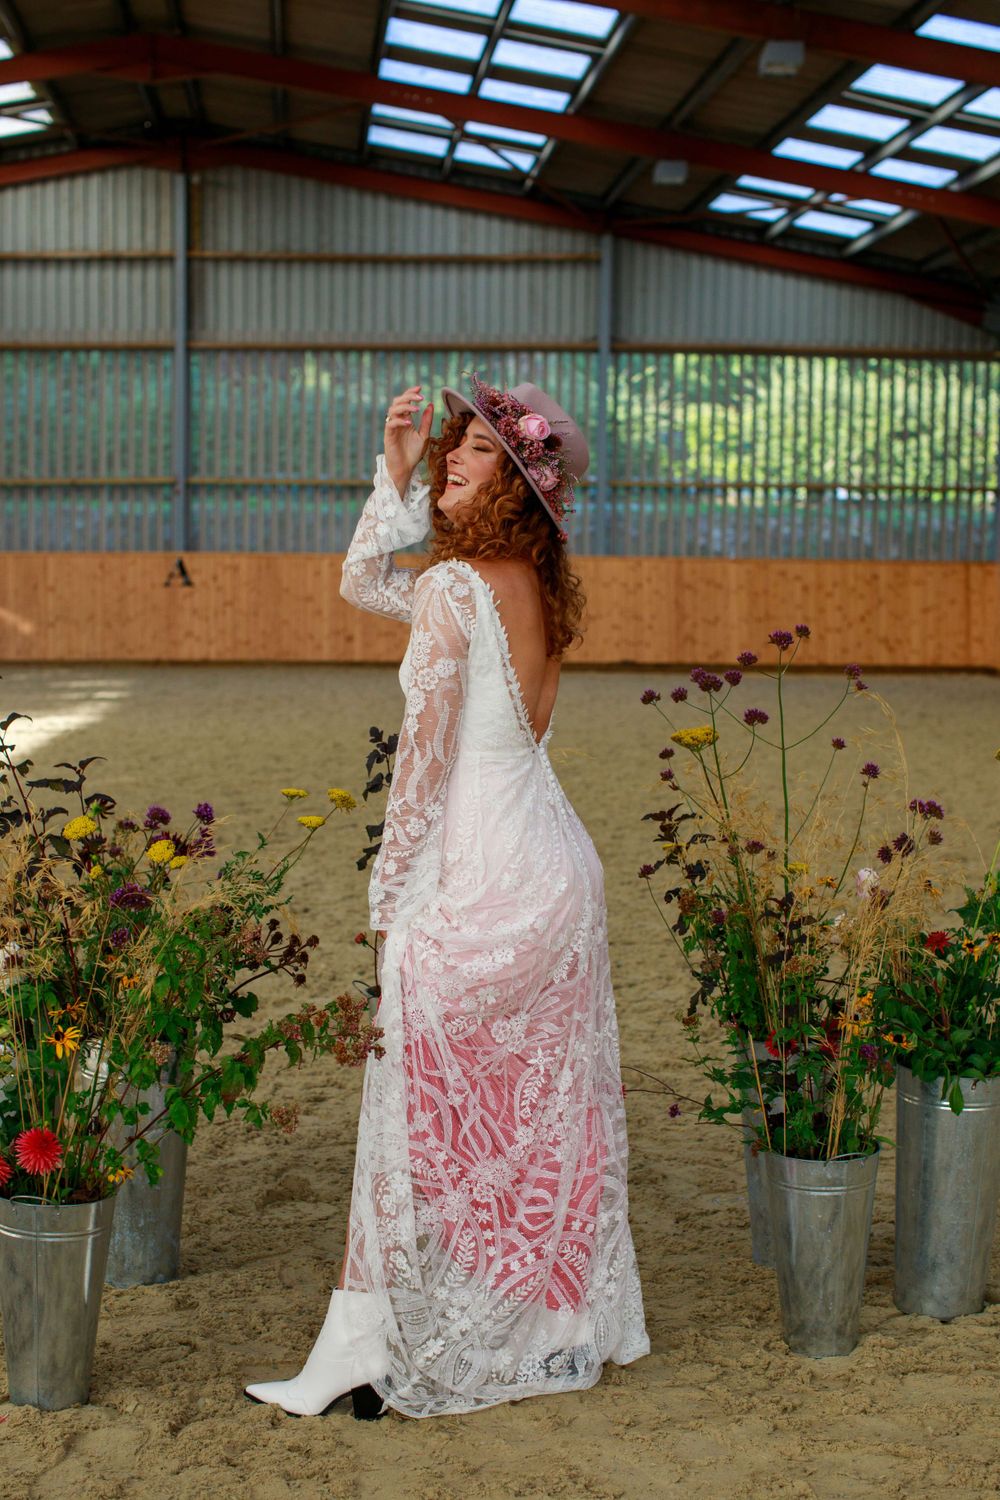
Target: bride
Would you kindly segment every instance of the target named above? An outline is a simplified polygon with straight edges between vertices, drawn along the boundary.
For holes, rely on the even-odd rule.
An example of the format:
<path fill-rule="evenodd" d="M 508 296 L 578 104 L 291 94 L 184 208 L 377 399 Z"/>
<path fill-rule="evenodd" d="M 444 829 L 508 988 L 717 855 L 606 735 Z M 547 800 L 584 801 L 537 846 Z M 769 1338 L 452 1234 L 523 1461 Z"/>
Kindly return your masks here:
<path fill-rule="evenodd" d="M 449 389 L 441 437 L 430 440 L 433 409 L 413 386 L 391 401 L 374 484 L 344 563 L 342 594 L 360 607 L 412 624 L 400 675 L 406 701 L 381 846 L 370 883 L 371 925 L 382 933 L 379 1014 L 386 1055 L 366 1065 L 344 1268 L 319 1337 L 296 1378 L 246 1387 L 248 1396 L 298 1415 L 319 1415 L 350 1391 L 356 1416 L 373 1419 L 388 1407 L 414 1417 L 470 1412 L 507 1400 L 591 1387 L 607 1361 L 625 1365 L 649 1351 L 627 1209 L 627 1144 L 601 867 L 593 845 L 554 775 L 547 752 L 562 655 L 578 636 L 583 598 L 567 557 L 564 519 L 590 457 L 581 431 L 563 409 L 531 383 L 503 392 L 474 379 L 471 398 Z M 431 565 L 423 570 L 396 566 L 393 551 L 422 542 L 430 532 Z M 413 478 L 426 452 L 430 484 Z"/>

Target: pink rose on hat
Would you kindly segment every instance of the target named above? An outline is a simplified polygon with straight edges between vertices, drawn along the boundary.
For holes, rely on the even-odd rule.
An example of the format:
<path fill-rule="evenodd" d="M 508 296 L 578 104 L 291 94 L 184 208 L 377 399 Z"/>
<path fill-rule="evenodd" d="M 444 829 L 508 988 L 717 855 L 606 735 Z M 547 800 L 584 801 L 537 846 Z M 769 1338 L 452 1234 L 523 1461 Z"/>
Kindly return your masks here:
<path fill-rule="evenodd" d="M 529 411 L 518 419 L 517 426 L 521 433 L 528 438 L 543 441 L 551 434 L 551 428 L 549 422 L 539 413 Z"/>
<path fill-rule="evenodd" d="M 558 473 L 547 467 L 532 466 L 528 469 L 531 477 L 541 490 L 547 492 L 551 491 L 559 486 L 560 480 Z"/>

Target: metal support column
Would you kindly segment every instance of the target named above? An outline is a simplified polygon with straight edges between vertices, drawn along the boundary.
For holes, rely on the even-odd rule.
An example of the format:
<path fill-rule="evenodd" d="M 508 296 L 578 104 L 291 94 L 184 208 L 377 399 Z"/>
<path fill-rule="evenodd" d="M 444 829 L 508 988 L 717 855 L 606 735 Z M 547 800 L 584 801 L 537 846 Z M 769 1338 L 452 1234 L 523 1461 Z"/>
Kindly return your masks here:
<path fill-rule="evenodd" d="M 598 524 L 593 533 L 594 550 L 604 555 L 614 551 L 615 536 L 610 469 L 610 449 L 609 436 L 611 428 L 610 379 L 614 317 L 614 286 L 613 235 L 606 233 L 600 237 L 597 307 L 597 422 L 594 450 L 596 484 L 594 496 Z"/>
<path fill-rule="evenodd" d="M 180 171 L 174 177 L 174 263 L 173 329 L 174 334 L 173 389 L 173 466 L 174 477 L 173 550 L 180 554 L 192 546 L 189 486 L 190 454 L 189 329 L 189 179 L 186 171 Z"/>

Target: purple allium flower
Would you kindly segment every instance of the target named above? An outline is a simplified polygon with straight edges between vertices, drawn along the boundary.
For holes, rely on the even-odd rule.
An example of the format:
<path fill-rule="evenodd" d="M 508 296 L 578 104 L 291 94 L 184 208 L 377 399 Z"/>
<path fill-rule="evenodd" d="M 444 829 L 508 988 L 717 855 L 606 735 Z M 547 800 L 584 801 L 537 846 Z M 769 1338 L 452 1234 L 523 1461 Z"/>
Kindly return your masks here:
<path fill-rule="evenodd" d="M 811 635 L 811 631 L 809 626 L 805 624 L 797 624 L 795 627 L 795 634 L 800 640 L 809 639 Z"/>
<path fill-rule="evenodd" d="M 703 692 L 710 693 L 721 691 L 723 683 L 721 678 L 703 668 L 697 667 L 691 671 L 690 678 Z"/>
<path fill-rule="evenodd" d="M 915 847 L 914 841 L 907 833 L 903 832 L 896 837 L 893 841 L 893 848 L 904 857 L 912 852 Z"/>
<path fill-rule="evenodd" d="M 741 671 L 737 669 L 729 669 L 723 674 L 726 682 L 733 688 L 737 687 L 741 683 L 743 675 Z"/>
<path fill-rule="evenodd" d="M 868 690 L 868 684 L 860 679 L 856 679 L 854 682 L 854 688 L 856 692 L 860 693 Z"/>
<path fill-rule="evenodd" d="M 125 947 L 129 941 L 131 936 L 128 928 L 123 926 L 118 926 L 111 930 L 108 940 L 111 947 L 115 949 L 119 950 Z"/>
<path fill-rule="evenodd" d="M 846 741 L 841 737 L 838 736 L 831 739 L 831 747 L 837 752 L 846 748 Z"/>
<path fill-rule="evenodd" d="M 764 851 L 765 846 L 761 841 L 754 839 L 749 839 L 745 845 L 745 851 L 752 856 L 758 855 Z"/>
<path fill-rule="evenodd" d="M 115 843 L 108 845 L 105 851 L 106 856 L 110 858 L 119 858 L 124 852 L 123 847 Z"/>
<path fill-rule="evenodd" d="M 909 804 L 909 809 L 926 820 L 934 819 L 939 820 L 944 818 L 943 806 L 934 799 L 923 800 L 914 798 Z"/>
<path fill-rule="evenodd" d="M 717 926 L 721 926 L 725 924 L 726 916 L 726 912 L 720 908 L 714 908 L 710 914 L 710 920 L 713 925 Z"/>
<path fill-rule="evenodd" d="M 201 824 L 208 824 L 214 821 L 215 814 L 212 805 L 207 802 L 200 802 L 194 810 L 194 815 Z"/>
<path fill-rule="evenodd" d="M 751 651 L 742 651 L 737 658 L 738 663 L 745 671 L 751 668 L 757 663 L 758 659 L 757 655 Z"/>
<path fill-rule="evenodd" d="M 147 830 L 153 830 L 168 825 L 171 820 L 171 813 L 160 805 L 154 804 L 147 808 L 143 826 Z"/>
<path fill-rule="evenodd" d="M 667 746 L 659 752 L 659 758 L 665 760 L 673 758 L 676 752 L 673 746 Z"/>
<path fill-rule="evenodd" d="M 873 780 L 878 778 L 880 774 L 880 768 L 877 762 L 869 761 L 862 766 L 860 773 L 862 777 L 867 781 Z"/>
<path fill-rule="evenodd" d="M 670 695 L 673 702 L 678 703 L 688 700 L 688 691 L 686 687 L 682 686 L 677 686 L 672 691 Z"/>
<path fill-rule="evenodd" d="M 667 767 L 661 771 L 660 776 L 662 781 L 670 783 L 674 782 L 675 774 L 671 768 Z"/>
<path fill-rule="evenodd" d="M 682 1112 L 679 1104 L 675 1102 L 669 1106 L 668 1113 L 669 1117 L 676 1118 L 680 1116 Z"/>
<path fill-rule="evenodd" d="M 769 642 L 778 648 L 779 652 L 786 650 L 792 646 L 794 639 L 792 633 L 786 630 L 776 629 L 769 634 L 768 638 Z"/>
<path fill-rule="evenodd" d="M 643 864 L 638 871 L 638 877 L 642 879 L 649 879 L 655 872 L 655 867 L 650 864 Z"/>
<path fill-rule="evenodd" d="M 845 666 L 844 671 L 845 675 L 850 679 L 858 680 L 862 675 L 862 668 L 859 664 L 853 663 Z"/>
<path fill-rule="evenodd" d="M 875 1064 L 878 1060 L 878 1047 L 870 1043 L 862 1043 L 859 1048 L 859 1054 L 862 1060 L 868 1064 Z"/>
<path fill-rule="evenodd" d="M 759 708 L 751 707 L 746 710 L 743 717 L 744 721 L 748 726 L 761 725 L 768 723 L 769 719 L 767 712 Z"/>
<path fill-rule="evenodd" d="M 116 828 L 124 832 L 130 832 L 137 831 L 139 826 L 135 821 L 129 818 L 124 818 L 117 821 Z"/>
<path fill-rule="evenodd" d="M 648 705 L 660 701 L 661 696 L 659 692 L 652 688 L 648 688 L 642 692 L 640 700 L 642 704 Z"/>
<path fill-rule="evenodd" d="M 878 859 L 885 865 L 891 864 L 893 857 L 893 850 L 887 845 L 883 845 L 878 849 L 877 854 Z"/>
<path fill-rule="evenodd" d="M 931 828 L 927 834 L 928 843 L 932 845 L 941 845 L 944 841 L 942 832 L 935 828 Z"/>
<path fill-rule="evenodd" d="M 152 899 L 148 892 L 134 882 L 127 883 L 113 891 L 109 899 L 111 906 L 123 910 L 144 910 L 152 904 Z"/>

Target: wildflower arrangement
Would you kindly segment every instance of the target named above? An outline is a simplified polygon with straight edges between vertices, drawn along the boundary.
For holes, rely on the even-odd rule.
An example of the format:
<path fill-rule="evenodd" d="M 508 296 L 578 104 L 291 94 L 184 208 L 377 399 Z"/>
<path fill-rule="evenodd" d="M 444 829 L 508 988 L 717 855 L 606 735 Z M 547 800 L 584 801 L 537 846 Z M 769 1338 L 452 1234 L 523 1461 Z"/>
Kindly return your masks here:
<path fill-rule="evenodd" d="M 926 1081 L 941 1079 L 942 1094 L 956 1114 L 964 1107 L 961 1079 L 981 1081 L 1000 1075 L 1000 1035 L 996 1026 L 1000 1004 L 1000 882 L 997 867 L 1000 850 L 999 843 L 981 885 L 965 888 L 963 901 L 951 911 L 958 921 L 948 929 L 916 930 L 908 948 L 897 956 L 875 991 L 880 1014 L 906 1051 L 906 1064 L 916 1076 Z M 944 814 L 935 802 L 929 815 L 936 819 Z M 896 850 L 882 849 L 879 854 L 886 859 Z"/>
<path fill-rule="evenodd" d="M 52 1202 L 89 1201 L 106 1195 L 131 1174 L 127 1153 L 156 1181 L 159 1174 L 155 1139 L 166 1123 L 190 1141 L 201 1118 L 237 1114 L 249 1125 L 294 1129 L 294 1112 L 255 1098 L 260 1073 L 271 1056 L 295 1066 L 323 1054 L 352 1066 L 383 1052 L 363 999 L 345 993 L 324 1006 L 304 1003 L 250 1031 L 261 1000 L 255 986 L 274 975 L 301 987 L 318 938 L 293 931 L 284 888 L 288 876 L 330 814 L 297 816 L 295 841 L 282 854 L 272 851 L 284 817 L 308 792 L 284 788 L 285 810 L 253 848 L 219 856 L 217 815 L 209 802 L 199 802 L 187 822 L 178 826 L 166 808 L 153 802 L 141 819 L 117 815 L 114 798 L 85 788 L 91 759 L 59 766 L 61 774 L 30 780 L 31 760 L 17 761 L 7 731 L 21 715 L 11 714 L 0 725 L 0 1194 L 33 1194 Z M 163 1119 L 135 1100 L 168 1069 Z M 355 801 L 343 788 L 329 789 L 330 812 L 350 812 Z"/>
<path fill-rule="evenodd" d="M 473 374 L 471 378 L 474 406 L 498 434 L 544 497 L 546 504 L 560 521 L 574 510 L 574 475 L 570 472 L 562 447 L 562 440 L 553 431 L 547 419 L 523 404 L 509 392 L 492 387 Z"/>
<path fill-rule="evenodd" d="M 941 840 L 931 803 L 913 803 L 887 865 L 857 870 L 858 854 L 872 837 L 882 765 L 862 750 L 854 760 L 843 735 L 833 735 L 819 780 L 799 771 L 795 752 L 821 735 L 837 714 L 876 699 L 855 663 L 845 668 L 843 689 L 811 728 L 791 733 L 788 676 L 810 636 L 807 624 L 770 633 L 771 665 L 747 650 L 722 674 L 696 667 L 669 695 L 670 711 L 655 688 L 641 695 L 667 722 L 670 732 L 660 776 L 669 805 L 645 816 L 654 826 L 658 857 L 638 871 L 697 985 L 683 1019 L 715 1093 L 705 1100 L 700 1116 L 723 1124 L 753 1109 L 760 1147 L 788 1155 L 822 1159 L 875 1149 L 882 1096 L 906 1041 L 883 1026 L 875 1002 L 878 983 L 907 944 L 932 891 L 925 872 L 928 848 Z M 750 683 L 767 692 L 767 708 L 757 697 L 747 706 L 739 701 Z M 777 793 L 769 800 L 756 777 L 770 771 Z M 694 726 L 675 722 L 683 711 L 697 715 Z"/>

